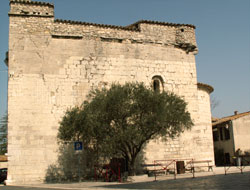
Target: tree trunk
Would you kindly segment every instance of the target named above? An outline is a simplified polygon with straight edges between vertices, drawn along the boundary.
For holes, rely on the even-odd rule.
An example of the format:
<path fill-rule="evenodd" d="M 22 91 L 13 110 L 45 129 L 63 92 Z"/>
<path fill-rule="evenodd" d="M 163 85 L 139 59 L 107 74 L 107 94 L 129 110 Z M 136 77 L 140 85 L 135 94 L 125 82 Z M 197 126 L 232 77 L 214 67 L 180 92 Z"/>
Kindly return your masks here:
<path fill-rule="evenodd" d="M 132 156 L 132 158 L 128 160 L 128 172 L 129 176 L 134 176 L 136 174 L 135 171 L 135 162 L 136 156 Z"/>

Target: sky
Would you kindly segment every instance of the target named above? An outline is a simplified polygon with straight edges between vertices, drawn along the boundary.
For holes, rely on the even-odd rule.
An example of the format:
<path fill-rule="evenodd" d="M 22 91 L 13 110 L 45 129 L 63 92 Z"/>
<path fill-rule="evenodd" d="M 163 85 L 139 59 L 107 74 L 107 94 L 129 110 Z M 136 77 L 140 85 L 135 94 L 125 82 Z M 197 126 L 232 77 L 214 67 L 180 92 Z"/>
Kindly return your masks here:
<path fill-rule="evenodd" d="M 243 112 L 250 111 L 250 0 L 42 0 L 48 2 L 55 4 L 55 18 L 60 19 L 70 20 L 125 26 L 133 23 L 139 20 L 148 20 L 177 23 L 192 24 L 196 26 L 196 36 L 199 52 L 196 56 L 196 61 L 198 82 L 206 83 L 214 87 L 214 91 L 211 95 L 213 100 L 214 98 L 218 104 L 212 111 L 213 117 L 222 117 L 232 115 L 234 111 Z M 7 107 L 7 85 L 8 77 L 7 68 L 4 62 L 5 54 L 8 49 L 8 22 L 9 0 L 0 0 L 0 118 L 6 113 Z"/>

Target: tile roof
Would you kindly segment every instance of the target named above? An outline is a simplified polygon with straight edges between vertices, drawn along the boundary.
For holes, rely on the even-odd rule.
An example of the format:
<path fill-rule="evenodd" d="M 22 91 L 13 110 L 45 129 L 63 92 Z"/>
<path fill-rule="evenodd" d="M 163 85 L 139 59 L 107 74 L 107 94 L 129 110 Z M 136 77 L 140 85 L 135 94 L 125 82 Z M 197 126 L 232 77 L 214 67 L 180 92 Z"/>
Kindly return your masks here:
<path fill-rule="evenodd" d="M 140 31 L 139 26 L 139 24 L 143 23 L 148 24 L 160 25 L 167 26 L 175 26 L 173 27 L 185 26 L 190 27 L 195 29 L 195 26 L 190 24 L 180 24 L 164 22 L 155 21 L 145 20 L 141 20 L 134 23 L 130 25 L 126 26 L 120 26 L 112 25 L 100 24 L 84 22 L 77 21 L 65 20 L 58 19 L 54 21 L 60 23 L 78 24 L 81 25 L 89 25 L 101 27 L 106 28 L 110 28 L 126 30 L 136 31 Z M 30 4 L 37 5 L 54 7 L 54 4 L 50 3 L 37 1 L 25 0 L 10 0 L 10 4 L 13 3 L 26 4 Z"/>
<path fill-rule="evenodd" d="M 54 7 L 54 4 L 45 2 L 34 1 L 26 0 L 10 0 L 10 4 L 13 3 L 28 4 L 39 5 L 43 6 L 47 6 Z"/>
<path fill-rule="evenodd" d="M 60 19 L 56 19 L 55 22 L 58 23 L 74 24 L 79 25 L 94 26 L 105 28 L 110 28 L 124 30 L 139 31 L 139 30 L 134 29 L 125 27 L 123 26 L 112 25 L 102 24 L 92 23 L 79 21 L 65 20 Z"/>
<path fill-rule="evenodd" d="M 194 25 L 186 24 L 179 24 L 163 22 L 153 21 L 145 20 L 141 20 L 137 22 L 127 26 L 121 26 L 113 25 L 101 24 L 93 23 L 78 21 L 66 20 L 56 19 L 55 22 L 60 23 L 76 24 L 80 25 L 84 25 L 95 26 L 105 28 L 110 28 L 124 30 L 136 31 L 140 31 L 139 24 L 143 23 L 150 24 L 160 25 L 167 26 L 172 26 L 176 27 L 181 26 L 186 26 L 194 28 L 196 27 Z"/>
<path fill-rule="evenodd" d="M 213 117 L 211 118 L 212 122 L 215 122 L 219 120 L 220 118 Z"/>
<path fill-rule="evenodd" d="M 190 27 L 195 29 L 196 27 L 194 25 L 188 24 L 179 24 L 175 23 L 161 22 L 157 21 L 145 20 L 141 20 L 137 21 L 137 22 L 127 26 L 127 28 L 136 28 L 134 27 L 138 28 L 138 25 L 142 23 L 151 24 L 157 25 L 170 26 L 177 26 L 177 27 L 181 26 L 185 26 Z"/>
<path fill-rule="evenodd" d="M 209 93 L 211 93 L 215 90 L 214 89 L 213 87 L 209 85 L 204 83 L 200 83 L 198 82 L 197 84 L 198 88 L 204 89 L 208 90 Z"/>
<path fill-rule="evenodd" d="M 7 160 L 7 156 L 3 155 L 0 155 L 0 162 L 6 162 Z"/>
<path fill-rule="evenodd" d="M 250 114 L 250 111 L 246 112 L 230 116 L 224 117 L 218 120 L 217 121 L 212 123 L 212 126 L 214 126 L 228 121 L 238 119 L 239 118 Z"/>

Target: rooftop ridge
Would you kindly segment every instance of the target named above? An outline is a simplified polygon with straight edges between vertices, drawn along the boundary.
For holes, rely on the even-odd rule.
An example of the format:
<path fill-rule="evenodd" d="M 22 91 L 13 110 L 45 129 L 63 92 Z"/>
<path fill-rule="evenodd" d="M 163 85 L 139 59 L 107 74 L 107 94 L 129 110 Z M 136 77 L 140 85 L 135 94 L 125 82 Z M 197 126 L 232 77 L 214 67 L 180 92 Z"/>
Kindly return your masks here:
<path fill-rule="evenodd" d="M 141 20 L 134 23 L 130 25 L 126 26 L 113 25 L 103 24 L 94 23 L 81 21 L 66 20 L 62 19 L 55 19 L 55 22 L 62 23 L 74 24 L 83 25 L 88 25 L 100 27 L 105 28 L 111 28 L 124 30 L 135 31 L 140 31 L 138 25 L 142 23 L 151 24 L 167 26 L 172 26 L 176 27 L 181 26 L 187 26 L 195 29 L 195 26 L 190 24 L 178 24 L 174 23 L 162 22 L 146 20 Z"/>
<path fill-rule="evenodd" d="M 124 30 L 135 31 L 139 31 L 139 29 L 129 28 L 128 28 L 125 26 L 112 25 L 104 24 L 100 24 L 88 22 L 78 21 L 67 20 L 59 19 L 55 19 L 55 22 L 58 23 L 62 23 L 75 24 L 79 25 L 94 26 L 105 28 L 110 28 Z"/>
<path fill-rule="evenodd" d="M 50 3 L 37 1 L 25 0 L 10 0 L 9 4 L 10 3 L 11 4 L 12 3 L 27 4 L 39 5 L 43 6 L 47 6 L 54 7 L 54 4 Z"/>
<path fill-rule="evenodd" d="M 128 28 L 138 27 L 138 24 L 144 23 L 147 24 L 164 25 L 162 26 L 178 26 L 176 27 L 181 26 L 185 26 L 190 27 L 195 29 L 196 27 L 194 25 L 190 24 L 180 24 L 176 23 L 162 22 L 158 21 L 144 20 L 140 20 L 130 25 L 126 26 Z"/>
<path fill-rule="evenodd" d="M 212 122 L 212 126 L 214 126 L 225 122 L 239 118 L 250 114 L 250 111 L 246 112 L 245 112 L 234 115 L 228 116 L 221 118 L 217 121 L 213 123 Z"/>

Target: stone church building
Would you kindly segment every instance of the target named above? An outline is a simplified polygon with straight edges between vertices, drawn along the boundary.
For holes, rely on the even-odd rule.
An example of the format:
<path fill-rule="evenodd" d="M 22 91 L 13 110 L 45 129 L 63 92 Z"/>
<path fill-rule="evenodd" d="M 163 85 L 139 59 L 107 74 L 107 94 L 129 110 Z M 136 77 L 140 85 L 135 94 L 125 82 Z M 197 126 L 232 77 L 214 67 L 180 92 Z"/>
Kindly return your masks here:
<path fill-rule="evenodd" d="M 8 175 L 7 184 L 43 183 L 48 165 L 55 163 L 57 158 L 57 135 L 59 123 L 67 108 L 81 104 L 91 89 L 106 87 L 115 82 L 122 84 L 126 82 L 144 82 L 147 86 L 158 87 L 164 90 L 173 92 L 185 99 L 194 124 L 192 130 L 186 131 L 178 138 L 165 142 L 158 140 L 151 141 L 146 148 L 146 162 L 152 164 L 154 160 L 175 159 L 184 159 L 193 158 L 199 160 L 214 160 L 211 120 L 210 101 L 210 93 L 214 90 L 211 86 L 197 82 L 195 56 L 198 52 L 195 35 L 195 26 L 187 24 L 176 24 L 172 23 L 142 20 L 128 26 L 118 26 L 54 19 L 54 4 L 24 0 L 10 0 L 9 23 L 9 38 L 8 61 L 9 74 L 8 91 L 8 114 L 9 118 L 8 133 Z"/>

